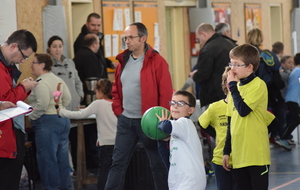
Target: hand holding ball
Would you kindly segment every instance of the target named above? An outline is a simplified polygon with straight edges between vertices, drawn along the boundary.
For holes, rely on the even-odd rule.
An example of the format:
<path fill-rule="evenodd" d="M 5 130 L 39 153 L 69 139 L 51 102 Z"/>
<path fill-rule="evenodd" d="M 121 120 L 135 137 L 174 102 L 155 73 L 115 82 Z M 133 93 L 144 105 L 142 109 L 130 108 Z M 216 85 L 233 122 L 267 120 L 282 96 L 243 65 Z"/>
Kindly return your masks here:
<path fill-rule="evenodd" d="M 163 113 L 167 112 L 167 116 L 164 116 L 169 118 L 170 116 L 170 111 L 169 111 L 165 108 L 158 106 L 150 108 L 143 114 L 143 116 L 141 122 L 142 129 L 146 136 L 147 136 L 152 139 L 157 140 L 161 140 L 166 138 L 170 135 L 158 129 L 158 124 L 160 121 L 156 114 L 161 117 L 163 117 L 162 112 Z"/>

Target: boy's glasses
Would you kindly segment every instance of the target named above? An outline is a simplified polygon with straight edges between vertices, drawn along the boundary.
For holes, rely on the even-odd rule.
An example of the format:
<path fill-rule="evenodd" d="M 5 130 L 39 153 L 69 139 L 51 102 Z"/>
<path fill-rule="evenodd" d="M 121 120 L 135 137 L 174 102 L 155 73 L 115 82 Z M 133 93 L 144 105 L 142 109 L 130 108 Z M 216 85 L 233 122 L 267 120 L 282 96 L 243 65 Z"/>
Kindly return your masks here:
<path fill-rule="evenodd" d="M 184 105 L 188 105 L 189 107 L 193 107 L 193 106 L 183 101 L 178 101 L 178 102 L 171 100 L 173 101 L 169 101 L 169 105 L 171 106 L 175 106 L 177 104 L 178 107 L 183 107 Z"/>
<path fill-rule="evenodd" d="M 229 67 L 232 68 L 239 68 L 243 66 L 246 66 L 246 64 L 241 65 L 233 64 L 229 63 Z"/>

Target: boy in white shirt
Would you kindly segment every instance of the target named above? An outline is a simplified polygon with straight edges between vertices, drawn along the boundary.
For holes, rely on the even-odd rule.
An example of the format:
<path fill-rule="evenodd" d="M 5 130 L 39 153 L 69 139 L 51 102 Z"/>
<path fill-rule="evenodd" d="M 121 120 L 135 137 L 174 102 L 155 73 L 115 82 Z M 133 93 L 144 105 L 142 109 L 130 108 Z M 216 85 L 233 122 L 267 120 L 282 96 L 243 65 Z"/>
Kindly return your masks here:
<path fill-rule="evenodd" d="M 166 133 L 171 134 L 170 143 L 170 164 L 169 175 L 168 180 L 169 190 L 204 190 L 206 186 L 206 177 L 202 152 L 202 146 L 197 132 L 195 127 L 193 123 L 189 118 L 191 114 L 195 111 L 196 100 L 194 96 L 190 93 L 186 91 L 178 91 L 173 94 L 172 100 L 169 103 L 170 107 L 171 115 L 168 116 L 167 110 L 162 112 L 162 116 L 157 115 L 160 121 L 158 128 Z M 172 117 L 172 120 L 169 119 Z"/>

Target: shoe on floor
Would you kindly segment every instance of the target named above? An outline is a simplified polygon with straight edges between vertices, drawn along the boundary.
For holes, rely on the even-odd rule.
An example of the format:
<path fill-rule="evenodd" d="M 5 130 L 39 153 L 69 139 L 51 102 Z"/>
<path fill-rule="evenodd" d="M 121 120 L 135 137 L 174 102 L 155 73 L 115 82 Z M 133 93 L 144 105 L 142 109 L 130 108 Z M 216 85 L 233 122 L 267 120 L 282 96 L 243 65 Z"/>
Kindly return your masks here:
<path fill-rule="evenodd" d="M 290 151 L 293 149 L 291 147 L 286 140 L 283 140 L 279 139 L 278 142 L 278 144 L 282 144 L 280 146 L 284 148 L 286 150 Z"/>
<path fill-rule="evenodd" d="M 286 140 L 289 145 L 295 145 L 297 144 L 293 141 L 295 140 L 289 139 Z"/>

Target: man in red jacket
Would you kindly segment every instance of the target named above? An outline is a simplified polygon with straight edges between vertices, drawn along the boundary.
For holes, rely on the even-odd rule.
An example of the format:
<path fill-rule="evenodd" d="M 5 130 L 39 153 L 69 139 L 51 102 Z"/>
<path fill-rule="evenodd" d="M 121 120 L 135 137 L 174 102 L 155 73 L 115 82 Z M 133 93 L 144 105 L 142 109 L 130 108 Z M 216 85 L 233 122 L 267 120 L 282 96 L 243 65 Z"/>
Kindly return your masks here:
<path fill-rule="evenodd" d="M 114 148 L 112 165 L 110 170 L 105 189 L 108 190 L 116 190 L 123 189 L 126 170 L 136 145 L 140 140 L 143 145 L 148 156 L 156 189 L 161 190 L 168 190 L 167 179 L 167 169 L 164 165 L 162 160 L 159 154 L 156 142 L 146 137 L 141 128 L 141 119 L 144 112 L 148 109 L 154 106 L 161 106 L 169 109 L 168 101 L 171 100 L 173 91 L 171 79 L 167 63 L 163 57 L 155 50 L 146 43 L 148 35 L 147 28 L 141 23 L 136 22 L 129 25 L 124 32 L 124 40 L 128 48 L 127 50 L 117 56 L 117 60 L 121 63 L 116 67 L 115 78 L 115 82 L 112 89 L 113 101 L 113 110 L 118 119 L 116 139 Z"/>
<path fill-rule="evenodd" d="M 9 101 L 15 104 L 18 100 L 22 100 L 26 99 L 32 89 L 36 87 L 38 83 L 34 81 L 31 77 L 23 80 L 20 84 L 16 83 L 21 73 L 16 66 L 16 64 L 23 63 L 31 54 L 37 50 L 37 43 L 35 38 L 32 33 L 26 30 L 17 30 L 11 34 L 0 48 L 0 79 L 1 83 L 0 92 L 0 100 L 5 101 Z M 18 190 L 19 188 L 20 177 L 24 160 L 25 150 L 24 117 L 18 117 L 0 123 L 1 136 L 0 137 L 0 189 L 11 190 Z"/>

